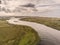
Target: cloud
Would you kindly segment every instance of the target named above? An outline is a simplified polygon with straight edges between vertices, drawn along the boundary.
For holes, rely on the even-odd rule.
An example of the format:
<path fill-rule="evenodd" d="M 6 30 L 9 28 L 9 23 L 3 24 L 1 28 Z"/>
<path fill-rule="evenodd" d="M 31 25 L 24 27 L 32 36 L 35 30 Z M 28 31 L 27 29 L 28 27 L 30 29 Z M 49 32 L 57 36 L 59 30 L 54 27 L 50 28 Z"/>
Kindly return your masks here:
<path fill-rule="evenodd" d="M 60 3 L 60 0 L 53 0 L 57 3 Z"/>

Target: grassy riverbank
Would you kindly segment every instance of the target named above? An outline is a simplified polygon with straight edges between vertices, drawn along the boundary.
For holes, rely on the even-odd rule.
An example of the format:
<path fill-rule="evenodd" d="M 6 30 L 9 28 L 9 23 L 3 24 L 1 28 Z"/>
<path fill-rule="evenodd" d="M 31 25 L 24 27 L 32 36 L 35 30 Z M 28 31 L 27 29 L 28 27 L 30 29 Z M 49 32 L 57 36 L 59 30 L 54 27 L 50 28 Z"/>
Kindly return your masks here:
<path fill-rule="evenodd" d="M 34 22 L 46 25 L 47 26 L 51 27 L 55 29 L 60 30 L 60 18 L 54 18 L 42 17 L 27 17 L 20 19 L 23 20 L 27 21 Z"/>
<path fill-rule="evenodd" d="M 38 43 L 40 39 L 37 33 L 38 32 L 34 32 L 36 31 L 30 27 L 26 26 L 18 25 L 13 25 L 8 23 L 4 20 L 0 20 L 0 45 L 37 45 L 37 43 Z"/>

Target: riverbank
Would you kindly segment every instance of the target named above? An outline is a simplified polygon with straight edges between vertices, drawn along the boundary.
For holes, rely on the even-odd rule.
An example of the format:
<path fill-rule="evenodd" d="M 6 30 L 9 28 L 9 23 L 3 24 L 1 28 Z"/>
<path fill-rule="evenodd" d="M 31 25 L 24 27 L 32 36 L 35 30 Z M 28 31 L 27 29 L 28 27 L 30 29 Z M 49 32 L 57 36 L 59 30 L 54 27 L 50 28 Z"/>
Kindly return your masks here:
<path fill-rule="evenodd" d="M 16 25 L 10 24 L 4 19 L 0 19 L 0 45 L 35 45 L 40 41 L 40 37 L 38 35 L 36 31 L 33 31 L 35 30 L 30 27 L 21 25 Z"/>
<path fill-rule="evenodd" d="M 32 27 L 34 29 L 35 29 L 36 32 L 38 32 L 39 37 L 40 35 L 41 41 L 40 45 L 60 45 L 60 34 L 59 36 L 60 32 L 60 31 L 57 30 L 44 25 L 37 23 L 32 22 L 22 21 L 17 18 L 12 18 L 8 20 L 7 19 L 8 23 L 16 25 L 26 25 Z"/>
<path fill-rule="evenodd" d="M 20 20 L 28 21 L 33 22 L 34 22 L 38 23 L 43 24 L 50 27 L 55 29 L 60 30 L 60 18 L 56 18 L 48 17 L 31 17 L 27 16 L 29 17 L 25 17 Z"/>

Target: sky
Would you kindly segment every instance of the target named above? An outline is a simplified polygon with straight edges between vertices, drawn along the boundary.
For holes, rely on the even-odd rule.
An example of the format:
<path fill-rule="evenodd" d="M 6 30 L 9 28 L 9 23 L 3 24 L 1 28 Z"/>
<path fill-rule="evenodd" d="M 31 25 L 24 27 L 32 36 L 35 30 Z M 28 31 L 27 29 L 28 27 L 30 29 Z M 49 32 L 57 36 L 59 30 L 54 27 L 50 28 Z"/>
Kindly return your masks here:
<path fill-rule="evenodd" d="M 60 17 L 60 5 L 56 5 L 55 6 L 51 4 L 60 4 L 60 0 L 16 0 L 15 2 L 14 0 L 12 2 L 10 1 L 9 2 L 7 1 L 7 4 L 8 6 L 7 7 L 10 8 L 11 10 L 14 9 L 14 7 L 16 7 L 17 5 L 24 5 L 24 4 L 30 3 L 30 2 L 35 4 L 38 5 L 38 4 L 41 5 L 42 3 L 43 5 L 48 5 L 48 6 L 45 6 L 45 7 L 43 6 L 43 7 L 39 7 L 40 6 L 36 7 L 36 8 L 39 12 L 32 12 L 31 14 L 30 12 L 23 13 L 24 12 L 18 14 L 18 13 L 7 13 L 5 14 L 3 11 L 2 12 L 0 12 L 0 16 L 5 16 L 6 15 L 6 16 L 10 16 L 11 15 L 12 16 L 12 15 L 17 15 L 17 16 L 24 15 L 25 16 L 27 15 L 27 16 L 30 16 L 31 15 L 31 16 L 45 16 L 46 17 L 46 16 L 50 16 L 50 17 Z M 49 5 L 52 5 L 52 6 L 49 6 Z M 38 2 L 40 2 L 38 3 Z M 55 2 L 53 3 L 53 2 Z M 37 1 L 38 1 L 38 2 Z M 49 5 L 48 5 L 49 4 Z M 3 12 L 3 13 L 2 12 Z"/>
<path fill-rule="evenodd" d="M 55 2 L 60 4 L 60 0 L 54 0 Z"/>

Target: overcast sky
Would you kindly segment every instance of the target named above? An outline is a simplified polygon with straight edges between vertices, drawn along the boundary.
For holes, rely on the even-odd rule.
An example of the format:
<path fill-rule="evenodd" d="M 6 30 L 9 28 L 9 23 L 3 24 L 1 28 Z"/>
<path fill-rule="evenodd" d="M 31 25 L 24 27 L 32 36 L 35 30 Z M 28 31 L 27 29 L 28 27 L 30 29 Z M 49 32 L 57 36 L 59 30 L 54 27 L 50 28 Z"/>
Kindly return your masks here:
<path fill-rule="evenodd" d="M 42 11 L 43 13 L 36 12 L 36 15 L 40 14 L 39 15 L 42 15 L 42 16 L 55 16 L 55 17 L 60 17 L 60 6 L 56 6 L 54 7 L 54 6 L 51 6 L 51 7 L 47 6 L 47 7 L 41 7 L 38 10 L 41 8 L 40 12 Z M 16 6 L 20 4 L 23 4 L 23 5 L 27 3 L 33 2 L 32 3 L 36 3 L 36 1 L 38 1 L 39 2 L 40 1 L 41 4 L 44 4 L 46 2 L 46 4 L 53 4 L 49 2 L 52 2 L 52 1 L 55 2 L 55 4 L 60 4 L 60 0 L 16 0 L 16 1 L 11 1 L 6 3 L 8 3 L 8 7 L 11 7 L 12 10 Z M 2 13 L 2 12 L 0 12 L 0 16 L 5 16 L 5 14 Z M 13 15 L 10 13 L 6 15 Z M 35 15 L 35 13 L 30 15 Z M 50 10 L 50 8 L 53 8 Z M 27 12 L 25 14 L 27 14 Z M 22 15 L 24 15 L 23 13 Z M 46 10 L 46 11 L 45 10 Z M 45 12 L 44 12 L 45 11 Z M 29 12 L 30 13 L 30 12 Z M 2 14 L 2 15 L 1 14 Z M 29 14 L 28 15 L 29 15 Z"/>
<path fill-rule="evenodd" d="M 60 3 L 60 0 L 53 0 L 57 3 Z"/>

